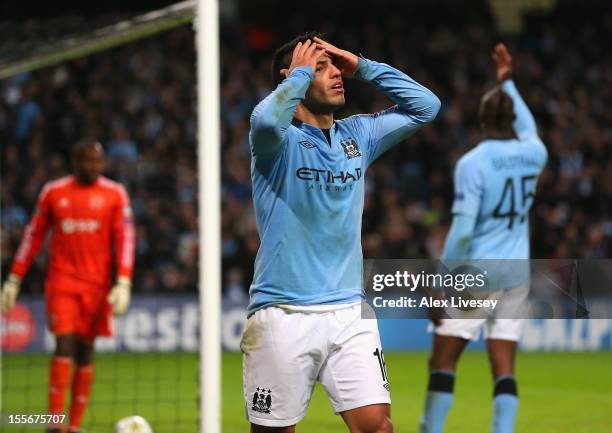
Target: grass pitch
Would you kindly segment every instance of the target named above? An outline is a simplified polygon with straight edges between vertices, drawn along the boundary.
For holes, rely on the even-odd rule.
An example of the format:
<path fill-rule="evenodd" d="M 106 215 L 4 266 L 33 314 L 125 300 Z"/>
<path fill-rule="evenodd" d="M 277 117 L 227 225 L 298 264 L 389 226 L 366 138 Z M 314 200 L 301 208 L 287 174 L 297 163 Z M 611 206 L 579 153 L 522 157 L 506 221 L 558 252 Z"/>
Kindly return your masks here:
<path fill-rule="evenodd" d="M 198 359 L 196 354 L 99 354 L 96 358 L 96 379 L 89 409 L 82 430 L 89 433 L 112 433 L 114 423 L 121 417 L 136 414 L 143 416 L 152 424 L 155 433 L 196 433 L 198 429 L 198 392 L 197 383 Z M 520 353 L 517 364 L 520 404 L 516 431 L 520 433 L 612 433 L 612 352 L 576 353 L 554 353 Z M 2 432 L 42 432 L 43 426 L 7 425 L 8 414 L 45 413 L 48 355 L 5 355 L 2 359 Z M 485 433 L 490 432 L 492 383 L 485 354 L 481 352 L 467 352 L 460 363 L 455 388 L 455 400 L 446 425 L 446 431 L 456 433 Z M 393 400 L 392 414 L 396 433 L 416 433 L 421 412 L 427 378 L 426 363 L 428 353 L 387 353 L 386 358 Z M 245 420 L 242 393 L 241 357 L 237 354 L 223 354 L 223 406 L 222 413 L 223 433 L 247 433 L 249 427 Z M 333 433 L 346 431 L 341 418 L 335 415 L 322 388 L 317 386 L 305 420 L 298 427 L 299 431 L 311 433 Z"/>

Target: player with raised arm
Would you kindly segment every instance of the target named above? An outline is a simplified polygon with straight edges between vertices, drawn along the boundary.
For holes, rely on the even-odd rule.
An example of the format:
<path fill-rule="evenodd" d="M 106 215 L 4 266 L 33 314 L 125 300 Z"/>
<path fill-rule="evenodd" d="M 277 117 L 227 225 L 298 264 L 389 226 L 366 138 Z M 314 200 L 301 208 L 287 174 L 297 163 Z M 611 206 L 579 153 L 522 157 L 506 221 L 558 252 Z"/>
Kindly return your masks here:
<path fill-rule="evenodd" d="M 383 153 L 435 118 L 440 106 L 438 98 L 430 91 L 391 66 L 362 58 L 332 45 L 313 32 L 298 37 L 277 50 L 273 60 L 272 73 L 276 88 L 252 112 L 250 136 L 253 195 L 261 246 L 256 259 L 254 279 L 250 289 L 249 319 L 241 343 L 244 359 L 244 398 L 252 432 L 295 432 L 295 425 L 304 417 L 316 380 L 321 382 L 332 402 L 335 411 L 340 414 L 351 432 L 391 432 L 389 388 L 376 320 L 361 319 L 362 277 L 361 223 L 364 200 L 364 175 L 368 166 Z M 334 112 L 345 104 L 343 80 L 347 78 L 354 78 L 371 84 L 389 97 L 396 105 L 381 112 L 335 120 Z"/>
<path fill-rule="evenodd" d="M 81 422 L 88 400 L 93 379 L 93 349 L 96 336 L 112 336 L 112 313 L 124 315 L 129 305 L 135 243 L 131 209 L 128 196 L 123 186 L 102 176 L 104 165 L 103 147 L 95 139 L 84 139 L 75 146 L 72 154 L 74 175 L 49 182 L 42 188 L 33 217 L 26 229 L 12 266 L 11 272 L 2 289 L 2 309 L 5 314 L 13 307 L 20 289 L 20 284 L 33 260 L 42 246 L 48 231 L 52 232 L 48 267 L 45 285 L 45 293 L 48 324 L 56 339 L 56 348 L 50 364 L 48 391 L 49 413 L 63 414 L 67 387 L 72 384 L 72 398 L 69 415 L 69 429 L 71 433 L 79 431 Z M 61 425 L 50 425 L 47 431 L 53 433 L 63 432 Z M 113 274 L 117 279 L 111 290 Z"/>
<path fill-rule="evenodd" d="M 489 259 L 519 259 L 525 261 L 530 258 L 529 245 L 528 212 L 533 202 L 536 181 L 547 160 L 546 148 L 538 136 L 535 121 L 512 81 L 512 59 L 504 45 L 500 43 L 495 46 L 492 56 L 496 64 L 497 86 L 482 97 L 479 110 L 479 118 L 484 140 L 459 160 L 455 170 L 455 196 L 452 210 L 453 219 L 445 244 L 442 261 Z M 478 338 L 480 329 L 484 324 L 488 352 L 494 380 L 494 403 L 492 433 L 511 433 L 514 429 L 518 400 L 517 386 L 514 376 L 514 359 L 522 323 L 522 319 L 494 318 L 487 319 L 449 319 L 435 320 L 433 351 L 429 365 L 430 372 L 427 396 L 420 428 L 420 433 L 441 433 L 452 401 L 456 367 L 460 356 L 469 340 Z M 519 289 L 528 284 L 529 274 L 527 270 L 512 274 L 523 282 Z M 518 261 L 517 266 L 522 269 L 523 263 Z"/>

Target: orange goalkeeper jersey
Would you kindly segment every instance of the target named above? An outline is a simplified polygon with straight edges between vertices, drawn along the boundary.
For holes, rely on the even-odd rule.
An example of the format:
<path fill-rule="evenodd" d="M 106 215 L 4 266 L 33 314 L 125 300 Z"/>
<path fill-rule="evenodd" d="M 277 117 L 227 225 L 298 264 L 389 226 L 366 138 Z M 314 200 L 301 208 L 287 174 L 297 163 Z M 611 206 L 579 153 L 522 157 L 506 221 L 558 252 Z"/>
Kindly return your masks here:
<path fill-rule="evenodd" d="M 73 175 L 47 183 L 40 194 L 35 212 L 26 229 L 12 266 L 12 272 L 23 277 L 43 244 L 48 230 L 52 231 L 46 286 L 50 288 L 58 287 L 70 291 L 71 282 L 83 281 L 106 288 L 111 286 L 111 279 L 113 275 L 131 278 L 133 268 L 135 239 L 131 207 L 127 193 L 122 185 L 101 176 L 92 185 L 85 185 L 78 182 Z"/>

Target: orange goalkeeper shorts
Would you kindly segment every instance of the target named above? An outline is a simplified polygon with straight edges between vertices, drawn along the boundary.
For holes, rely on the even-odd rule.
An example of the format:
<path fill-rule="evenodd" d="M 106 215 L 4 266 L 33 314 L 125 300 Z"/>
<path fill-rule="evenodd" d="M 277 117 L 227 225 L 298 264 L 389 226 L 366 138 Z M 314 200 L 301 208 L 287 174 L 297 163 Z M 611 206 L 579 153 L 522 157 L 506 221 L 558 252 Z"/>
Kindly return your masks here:
<path fill-rule="evenodd" d="M 91 341 L 97 336 L 112 336 L 112 308 L 107 300 L 108 290 L 104 290 L 97 286 L 81 282 L 77 287 L 72 286 L 69 291 L 46 284 L 46 305 L 48 325 L 52 333 L 57 336 L 66 334 L 75 333 L 85 339 Z"/>

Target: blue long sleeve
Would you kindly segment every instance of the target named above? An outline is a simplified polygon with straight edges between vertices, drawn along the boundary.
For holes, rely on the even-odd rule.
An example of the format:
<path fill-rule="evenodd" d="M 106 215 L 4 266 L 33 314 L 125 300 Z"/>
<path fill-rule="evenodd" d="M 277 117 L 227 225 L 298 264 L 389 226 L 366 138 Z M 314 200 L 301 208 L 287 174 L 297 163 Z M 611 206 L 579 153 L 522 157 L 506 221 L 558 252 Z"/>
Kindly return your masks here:
<path fill-rule="evenodd" d="M 414 80 L 404 73 L 386 64 L 360 58 L 358 67 L 355 73 L 355 78 L 362 81 L 370 83 L 390 98 L 393 102 L 397 104 L 401 111 L 411 116 L 412 120 L 424 123 L 432 121 L 436 116 L 441 106 L 441 102 L 434 93 Z"/>
<path fill-rule="evenodd" d="M 512 98 L 514 106 L 514 110 L 516 118 L 513 124 L 514 129 L 519 139 L 523 140 L 530 136 L 537 135 L 537 129 L 535 120 L 531 112 L 525 102 L 520 95 L 513 81 L 511 80 L 505 80 L 502 84 L 502 89 Z"/>
<path fill-rule="evenodd" d="M 408 137 L 425 124 L 434 120 L 441 106 L 441 102 L 434 93 L 402 72 L 386 64 L 360 58 L 358 67 L 355 73 L 355 78 L 373 85 L 391 99 L 397 105 L 381 112 L 370 115 L 356 116 L 363 120 L 368 118 L 367 126 L 370 136 L 370 147 L 369 162 L 372 162 L 391 147 Z"/>
<path fill-rule="evenodd" d="M 442 257 L 443 261 L 458 260 L 464 260 L 469 258 L 470 246 L 472 239 L 476 222 L 476 216 L 458 213 L 453 216 L 451 227 L 447 236 Z"/>
<path fill-rule="evenodd" d="M 261 169 L 279 153 L 287 141 L 287 131 L 290 126 L 299 103 L 303 100 L 314 75 L 311 67 L 303 66 L 294 69 L 289 75 L 275 90 L 256 106 L 251 116 L 251 150 L 256 159 L 258 167 Z"/>

